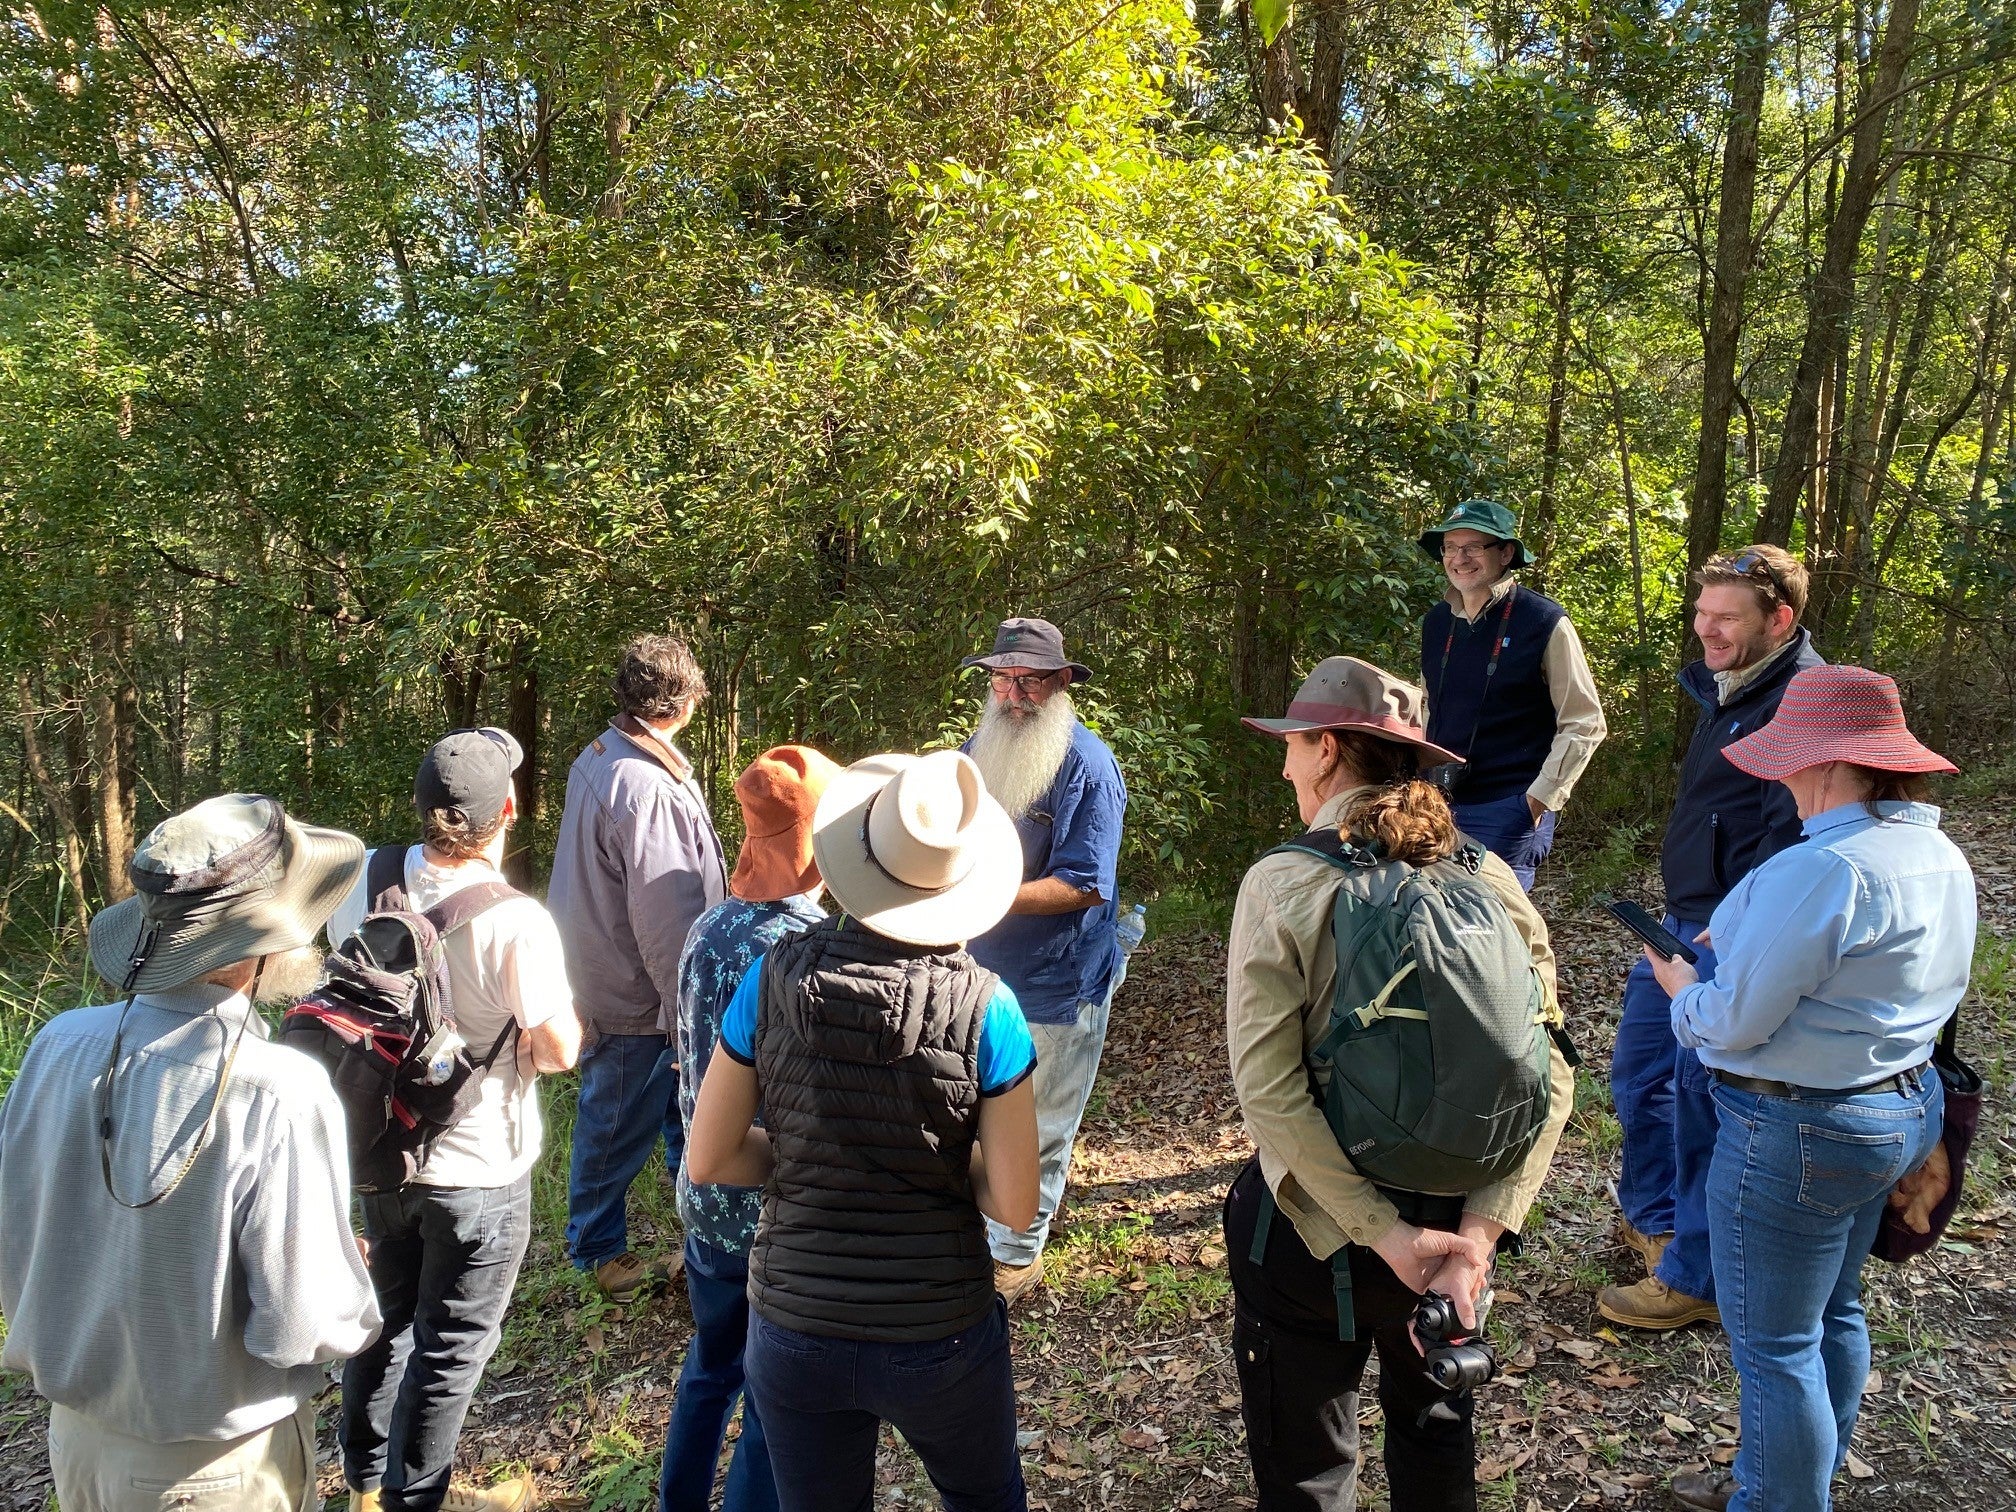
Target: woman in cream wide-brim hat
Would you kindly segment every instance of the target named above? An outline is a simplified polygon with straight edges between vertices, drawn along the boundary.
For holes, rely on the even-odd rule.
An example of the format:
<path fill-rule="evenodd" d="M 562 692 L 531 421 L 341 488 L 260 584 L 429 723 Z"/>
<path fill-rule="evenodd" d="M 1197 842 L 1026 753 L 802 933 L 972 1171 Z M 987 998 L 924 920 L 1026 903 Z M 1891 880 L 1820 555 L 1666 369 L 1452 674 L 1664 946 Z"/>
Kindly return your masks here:
<path fill-rule="evenodd" d="M 813 817 L 812 856 L 841 916 L 774 943 L 730 999 L 691 1123 L 686 1166 L 694 1181 L 766 1186 L 762 1213 L 749 1256 L 750 1323 L 744 1362 L 782 1504 L 800 1512 L 842 1512 L 869 1502 L 880 1423 L 899 1428 L 950 1507 L 1024 1508 L 1006 1323 L 982 1216 L 1020 1230 L 1035 1217 L 1039 1175 L 1031 1037 L 1013 993 L 958 944 L 994 925 L 1012 905 L 1024 871 L 1019 838 L 973 762 L 959 751 L 869 757 L 832 776 Z M 760 1103 L 766 1128 L 751 1127 Z"/>

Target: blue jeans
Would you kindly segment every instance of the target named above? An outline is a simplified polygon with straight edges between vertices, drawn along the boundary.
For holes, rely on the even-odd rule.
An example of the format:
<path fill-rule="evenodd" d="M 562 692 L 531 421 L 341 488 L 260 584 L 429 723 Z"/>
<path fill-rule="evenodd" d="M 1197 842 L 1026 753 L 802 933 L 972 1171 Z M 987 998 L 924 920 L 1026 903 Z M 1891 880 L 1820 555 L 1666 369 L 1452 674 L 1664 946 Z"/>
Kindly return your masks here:
<path fill-rule="evenodd" d="M 677 1048 L 662 1035 L 599 1035 L 581 1052 L 579 1093 L 570 1164 L 566 1245 L 576 1267 L 588 1271 L 628 1251 L 626 1201 L 629 1187 L 646 1165 L 661 1134 L 665 1142 L 667 1170 L 675 1179 L 686 1138 L 678 1107 Z"/>
<path fill-rule="evenodd" d="M 531 1230 L 530 1175 L 501 1188 L 445 1188 L 414 1185 L 361 1198 L 365 1234 L 370 1244 L 369 1270 L 385 1322 L 377 1339 L 343 1365 L 340 1443 L 346 1482 L 356 1490 L 381 1490 L 384 1508 L 428 1512 L 440 1506 L 448 1488 L 460 1431 L 485 1363 L 494 1351 Z"/>
<path fill-rule="evenodd" d="M 1678 1044 L 1671 1027 L 1671 999 L 1659 986 L 1641 952 L 1627 977 L 1612 1063 L 1612 1098 L 1623 1135 L 1618 1195 L 1624 1218 L 1644 1235 L 1673 1235 L 1656 1273 L 1665 1284 L 1684 1295 L 1713 1301 L 1716 1291 L 1709 1246 L 1706 1192 L 1709 1165 L 1716 1143 L 1717 1121 L 1705 1069 L 1694 1051 Z M 1664 925 L 1699 953 L 1698 972 L 1705 979 L 1714 974 L 1715 952 L 1694 942 L 1706 925 L 1666 915 Z"/>
<path fill-rule="evenodd" d="M 1739 1485 L 1729 1512 L 1827 1512 L 1831 1477 L 1844 1463 L 1869 1367 L 1869 1336 L 1859 1294 L 1859 1278 L 1892 1186 L 1924 1162 L 1941 1133 L 1944 1088 L 1934 1074 L 1916 1092 L 1770 1097 L 1717 1084 L 1711 1092 L 1721 1121 L 1708 1189 L 1720 1305 L 1741 1387 L 1741 1446 L 1733 1468 Z"/>
<path fill-rule="evenodd" d="M 943 1339 L 913 1343 L 884 1343 L 811 1335 L 778 1326 L 752 1309 L 746 1360 L 749 1387 L 760 1405 L 781 1503 L 792 1512 L 869 1512 L 873 1497 L 879 1424 L 885 1420 L 899 1431 L 922 1462 L 947 1512 L 1025 1512 L 1027 1504 L 1016 1439 L 1015 1402 L 1004 1304 L 997 1298 L 987 1316 L 970 1330 Z"/>
<path fill-rule="evenodd" d="M 1101 1003 L 1081 1002 L 1075 1022 L 1064 1024 L 1029 1023 L 1038 1061 L 1033 1074 L 1040 1162 L 1038 1213 L 1029 1228 L 1018 1233 L 988 1219 L 986 1224 L 990 1250 L 996 1262 L 1019 1267 L 1032 1264 L 1042 1252 L 1055 1214 L 1062 1202 L 1077 1133 L 1095 1083 L 1107 1034 L 1112 1000 L 1126 974 L 1127 962 L 1123 955 Z"/>
<path fill-rule="evenodd" d="M 660 1512 L 707 1512 L 723 1438 L 738 1395 L 743 1398 L 743 1428 L 727 1476 L 721 1512 L 777 1512 L 779 1502 L 762 1425 L 754 1401 L 744 1393 L 744 1352 L 750 1315 L 747 1299 L 747 1256 L 722 1250 L 690 1235 L 685 1240 L 685 1277 L 696 1328 L 679 1377 L 668 1429 L 660 1483 Z"/>
<path fill-rule="evenodd" d="M 1526 795 L 1522 792 L 1506 798 L 1477 803 L 1458 803 L 1451 806 L 1459 830 L 1508 863 L 1524 890 L 1531 891 L 1538 867 L 1552 850 L 1558 814 L 1546 810 L 1535 824 Z"/>

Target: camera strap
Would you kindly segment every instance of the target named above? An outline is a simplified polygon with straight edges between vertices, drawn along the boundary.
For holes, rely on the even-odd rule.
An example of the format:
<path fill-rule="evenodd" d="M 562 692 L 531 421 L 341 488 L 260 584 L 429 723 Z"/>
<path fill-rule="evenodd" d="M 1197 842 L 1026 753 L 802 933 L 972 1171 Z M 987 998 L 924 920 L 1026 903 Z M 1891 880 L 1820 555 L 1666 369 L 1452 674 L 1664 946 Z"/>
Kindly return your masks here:
<path fill-rule="evenodd" d="M 1350 1261 L 1351 1244 L 1347 1242 L 1331 1256 L 1332 1290 L 1336 1307 L 1339 1342 L 1355 1342 L 1355 1309 Z M 1263 1193 L 1248 1254 L 1250 1263 L 1264 1268 L 1267 1248 L 1278 1206 L 1270 1190 L 1263 1185 Z"/>
<path fill-rule="evenodd" d="M 1491 650 L 1470 735 L 1461 754 L 1466 763 L 1474 745 L 1503 648 L 1508 638 L 1509 623 L 1518 591 L 1516 582 L 1505 594 L 1503 607 L 1493 634 Z M 1435 704 L 1440 704 L 1455 637 L 1458 608 L 1451 606 L 1451 622 L 1444 646 L 1434 694 Z"/>

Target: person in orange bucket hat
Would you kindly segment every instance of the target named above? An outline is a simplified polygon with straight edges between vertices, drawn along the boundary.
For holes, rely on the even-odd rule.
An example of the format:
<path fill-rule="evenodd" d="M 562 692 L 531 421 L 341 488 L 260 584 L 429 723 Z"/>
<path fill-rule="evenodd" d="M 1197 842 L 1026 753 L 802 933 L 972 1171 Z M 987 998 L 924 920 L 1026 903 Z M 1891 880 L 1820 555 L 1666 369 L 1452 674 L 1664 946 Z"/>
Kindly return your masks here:
<path fill-rule="evenodd" d="M 730 895 L 697 920 L 680 959 L 677 1011 L 681 1117 L 690 1129 L 700 1086 L 719 1039 L 722 1014 L 744 974 L 777 940 L 822 921 L 820 873 L 812 852 L 812 818 L 838 766 L 815 748 L 784 744 L 761 753 L 735 780 L 746 833 L 729 884 Z M 695 1184 L 682 1157 L 677 1179 L 677 1207 L 686 1231 L 684 1268 L 696 1329 L 678 1384 L 661 1473 L 661 1505 L 668 1512 L 706 1512 L 725 1429 L 743 1387 L 748 1252 L 760 1208 L 759 1189 Z M 758 1512 L 778 1506 L 764 1433 L 754 1402 L 743 1396 L 744 1428 L 725 1481 L 723 1512 Z"/>

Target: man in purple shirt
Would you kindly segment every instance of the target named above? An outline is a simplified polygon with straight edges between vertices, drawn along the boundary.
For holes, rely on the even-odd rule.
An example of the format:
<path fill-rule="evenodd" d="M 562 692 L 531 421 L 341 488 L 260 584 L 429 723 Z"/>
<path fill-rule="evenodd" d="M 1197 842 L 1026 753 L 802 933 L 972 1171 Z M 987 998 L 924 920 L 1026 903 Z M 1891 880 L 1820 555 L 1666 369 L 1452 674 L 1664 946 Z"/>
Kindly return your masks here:
<path fill-rule="evenodd" d="M 1019 1233 L 988 1223 L 999 1291 L 1011 1304 L 1042 1279 L 1042 1250 L 1065 1188 L 1075 1136 L 1097 1075 L 1113 995 L 1126 970 L 1117 935 L 1117 867 L 1127 793 L 1112 750 L 1078 718 L 1067 688 L 1091 679 L 1089 668 L 1066 657 L 1060 631 L 1046 619 L 1014 618 L 1001 623 L 992 653 L 967 658 L 964 665 L 986 667 L 992 689 L 982 725 L 964 747 L 1017 828 L 1024 855 L 1024 880 L 1007 917 L 967 946 L 975 959 L 1014 989 L 1038 1049 L 1035 1080 L 1042 1188 L 1035 1223 Z"/>

